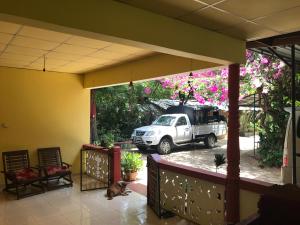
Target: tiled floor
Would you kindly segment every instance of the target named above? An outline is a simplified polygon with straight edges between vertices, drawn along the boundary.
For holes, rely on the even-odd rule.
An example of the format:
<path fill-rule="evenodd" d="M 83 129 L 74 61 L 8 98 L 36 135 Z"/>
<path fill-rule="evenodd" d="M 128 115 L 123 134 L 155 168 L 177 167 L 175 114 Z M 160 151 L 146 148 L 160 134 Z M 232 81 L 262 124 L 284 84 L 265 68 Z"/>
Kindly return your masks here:
<path fill-rule="evenodd" d="M 101 190 L 82 192 L 79 191 L 78 181 L 74 186 L 75 187 L 56 190 L 19 200 L 15 200 L 14 196 L 0 193 L 0 224 L 3 225 L 126 225 L 136 225 L 140 224 L 151 225 L 169 224 L 184 225 L 193 224 L 177 217 L 166 219 L 158 219 L 152 210 L 147 207 L 147 199 L 143 195 L 133 192 L 128 196 L 121 196 L 117 197 L 112 200 L 108 200 L 104 197 L 106 190 Z"/>

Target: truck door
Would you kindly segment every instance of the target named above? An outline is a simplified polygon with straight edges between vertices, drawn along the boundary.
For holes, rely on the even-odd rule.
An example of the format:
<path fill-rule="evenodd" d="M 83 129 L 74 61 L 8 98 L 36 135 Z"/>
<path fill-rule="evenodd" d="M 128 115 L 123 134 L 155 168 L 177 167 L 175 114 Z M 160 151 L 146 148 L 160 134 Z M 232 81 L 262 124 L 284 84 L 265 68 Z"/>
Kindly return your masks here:
<path fill-rule="evenodd" d="M 188 141 L 191 139 L 189 137 L 191 133 L 191 128 L 186 119 L 184 116 L 180 116 L 182 117 L 179 117 L 175 126 L 176 130 L 176 138 L 175 143 L 178 143 Z"/>

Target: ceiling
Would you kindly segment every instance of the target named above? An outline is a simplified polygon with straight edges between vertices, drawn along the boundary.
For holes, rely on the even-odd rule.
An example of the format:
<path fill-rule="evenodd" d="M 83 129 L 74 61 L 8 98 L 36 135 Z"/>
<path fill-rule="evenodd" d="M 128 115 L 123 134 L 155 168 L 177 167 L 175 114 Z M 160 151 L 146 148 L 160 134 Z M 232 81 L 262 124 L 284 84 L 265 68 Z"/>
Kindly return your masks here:
<path fill-rule="evenodd" d="M 202 27 L 248 41 L 276 35 L 288 33 L 300 30 L 300 0 L 151 0 L 117 0 L 119 1 L 140 8 L 152 11 L 159 14 L 174 18 L 187 23 Z"/>
<path fill-rule="evenodd" d="M 63 33 L 40 29 L 23 25 L 4 22 L 0 21 L 0 66 L 43 70 L 45 60 L 45 70 L 52 71 L 72 73 L 83 73 L 131 60 L 147 56 L 155 53 L 148 50 L 81 37 Z M 160 14 L 191 24 L 248 41 L 256 40 L 264 38 L 293 32 L 300 31 L 300 0 L 150 0 L 115 0 L 117 1 Z"/>
<path fill-rule="evenodd" d="M 45 58 L 45 70 L 50 71 L 73 73 L 83 73 L 115 64 L 152 54 L 152 52 L 143 49 L 86 38 L 63 33 L 10 23 L 0 21 L 0 66 L 19 68 L 23 68 L 39 70 L 43 70 L 44 66 L 44 56 Z"/>

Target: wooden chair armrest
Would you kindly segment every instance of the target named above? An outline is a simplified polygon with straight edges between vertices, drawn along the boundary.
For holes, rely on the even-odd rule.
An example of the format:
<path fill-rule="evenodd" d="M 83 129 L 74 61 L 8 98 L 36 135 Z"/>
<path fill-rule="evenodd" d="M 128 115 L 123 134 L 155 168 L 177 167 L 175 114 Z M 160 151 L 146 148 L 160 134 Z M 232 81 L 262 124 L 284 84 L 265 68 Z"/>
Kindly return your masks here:
<path fill-rule="evenodd" d="M 62 164 L 67 166 L 68 168 L 71 167 L 73 166 L 68 163 L 64 162 L 62 162 Z"/>
<path fill-rule="evenodd" d="M 235 225 L 260 225 L 259 220 L 260 215 L 259 214 L 255 214 L 249 217 L 250 218 L 245 219 Z"/>
<path fill-rule="evenodd" d="M 30 166 L 30 168 L 40 170 L 41 168 L 42 167 L 36 166 Z"/>

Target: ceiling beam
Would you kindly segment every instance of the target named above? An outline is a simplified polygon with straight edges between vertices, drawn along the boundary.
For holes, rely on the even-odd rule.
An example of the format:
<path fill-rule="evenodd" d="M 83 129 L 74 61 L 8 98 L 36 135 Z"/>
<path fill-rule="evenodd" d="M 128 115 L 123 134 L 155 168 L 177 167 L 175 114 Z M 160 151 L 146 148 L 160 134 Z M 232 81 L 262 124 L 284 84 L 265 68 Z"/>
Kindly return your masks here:
<path fill-rule="evenodd" d="M 17 0 L 1 1 L 0 14 L 0 20 L 19 23 L 87 37 L 146 49 L 154 51 L 198 60 L 202 60 L 225 65 L 232 63 L 243 63 L 245 60 L 245 41 L 237 39 L 202 28 L 182 22 L 181 21 L 130 6 L 117 1 L 107 0 L 85 0 L 87 1 L 59 0 L 44 1 L 38 0 L 29 0 L 23 1 Z"/>
<path fill-rule="evenodd" d="M 286 46 L 287 45 L 300 44 L 300 31 L 299 31 L 297 32 L 296 32 L 280 35 L 262 39 L 248 42 L 246 43 L 246 47 L 247 49 L 265 47 Z"/>
<path fill-rule="evenodd" d="M 137 81 L 158 79 L 169 75 L 203 69 L 221 66 L 217 64 L 204 61 L 194 60 L 189 59 L 181 57 L 174 56 L 163 54 L 156 54 L 150 56 L 133 61 L 113 66 L 96 71 L 84 74 L 84 88 L 97 88 L 129 83 L 131 81 Z"/>

